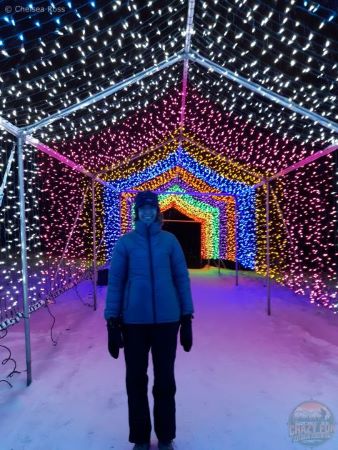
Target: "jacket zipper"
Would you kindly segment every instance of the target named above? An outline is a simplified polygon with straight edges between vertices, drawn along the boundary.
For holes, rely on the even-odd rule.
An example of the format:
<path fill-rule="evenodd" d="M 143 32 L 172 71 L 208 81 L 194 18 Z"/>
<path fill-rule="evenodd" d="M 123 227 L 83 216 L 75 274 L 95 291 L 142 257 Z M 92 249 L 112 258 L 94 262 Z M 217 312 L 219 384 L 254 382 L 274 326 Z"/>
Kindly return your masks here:
<path fill-rule="evenodd" d="M 151 274 L 151 281 L 152 295 L 153 315 L 153 319 L 154 323 L 157 323 L 156 306 L 155 302 L 154 287 L 154 279 L 153 262 L 151 246 L 150 228 L 148 226 L 147 228 L 147 237 L 149 253 L 150 268 Z"/>

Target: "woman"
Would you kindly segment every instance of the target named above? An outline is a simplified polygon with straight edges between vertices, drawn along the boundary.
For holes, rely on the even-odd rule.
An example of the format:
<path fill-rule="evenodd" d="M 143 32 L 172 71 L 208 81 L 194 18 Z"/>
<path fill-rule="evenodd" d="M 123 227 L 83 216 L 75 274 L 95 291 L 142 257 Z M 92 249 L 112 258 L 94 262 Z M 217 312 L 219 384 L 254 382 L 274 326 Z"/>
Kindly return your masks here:
<path fill-rule="evenodd" d="M 112 357 L 117 358 L 119 354 L 119 348 L 124 346 L 129 416 L 129 441 L 135 444 L 133 450 L 146 450 L 150 449 L 151 423 L 147 391 L 148 380 L 147 371 L 149 350 L 152 355 L 154 371 L 154 385 L 152 390 L 154 398 L 154 429 L 158 439 L 158 450 L 172 450 L 176 432 L 175 409 L 175 398 L 176 388 L 174 372 L 178 332 L 180 328 L 180 341 L 185 351 L 190 351 L 192 344 L 192 321 L 193 307 L 189 276 L 184 255 L 181 246 L 173 234 L 161 230 L 160 210 L 157 195 L 149 190 L 137 194 L 135 200 L 135 230 L 124 235 L 117 241 L 112 257 L 104 316 L 107 321 L 109 351 Z"/>

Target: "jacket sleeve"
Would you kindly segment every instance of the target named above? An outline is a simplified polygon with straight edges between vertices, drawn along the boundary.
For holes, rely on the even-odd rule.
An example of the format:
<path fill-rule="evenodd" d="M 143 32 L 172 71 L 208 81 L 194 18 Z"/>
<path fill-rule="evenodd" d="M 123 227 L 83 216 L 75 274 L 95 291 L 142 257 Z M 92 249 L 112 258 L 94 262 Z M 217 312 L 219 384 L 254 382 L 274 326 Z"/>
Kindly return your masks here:
<path fill-rule="evenodd" d="M 173 238 L 173 249 L 171 255 L 171 264 L 174 283 L 179 297 L 181 308 L 181 314 L 193 314 L 194 311 L 192 298 L 189 274 L 184 254 L 180 244 L 174 235 Z"/>
<path fill-rule="evenodd" d="M 125 286 L 127 277 L 128 267 L 128 259 L 127 250 L 122 240 L 119 238 L 114 248 L 112 255 L 108 279 L 108 286 L 106 300 L 106 306 L 104 312 L 104 317 L 106 320 L 112 317 L 118 317 L 121 313 Z"/>

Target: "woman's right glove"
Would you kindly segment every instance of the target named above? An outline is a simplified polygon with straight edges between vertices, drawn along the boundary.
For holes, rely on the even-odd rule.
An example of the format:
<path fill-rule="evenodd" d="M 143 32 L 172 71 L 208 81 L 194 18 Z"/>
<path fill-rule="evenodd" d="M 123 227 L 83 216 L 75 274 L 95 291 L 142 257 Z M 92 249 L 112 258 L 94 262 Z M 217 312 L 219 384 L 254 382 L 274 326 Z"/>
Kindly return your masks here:
<path fill-rule="evenodd" d="M 191 350 L 193 341 L 192 330 L 192 318 L 193 318 L 192 314 L 181 315 L 180 326 L 180 342 L 184 350 L 184 351 L 188 352 Z"/>
<path fill-rule="evenodd" d="M 119 349 L 123 347 L 123 343 L 121 323 L 120 319 L 112 317 L 107 320 L 108 342 L 108 349 L 111 356 L 115 359 L 117 359 L 119 355 Z"/>

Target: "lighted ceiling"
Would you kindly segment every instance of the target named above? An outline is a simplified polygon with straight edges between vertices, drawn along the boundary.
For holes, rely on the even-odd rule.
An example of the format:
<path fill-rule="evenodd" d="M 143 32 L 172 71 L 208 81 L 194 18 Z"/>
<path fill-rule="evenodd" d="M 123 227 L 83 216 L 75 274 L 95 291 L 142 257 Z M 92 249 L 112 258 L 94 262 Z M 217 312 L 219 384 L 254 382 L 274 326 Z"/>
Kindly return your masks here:
<path fill-rule="evenodd" d="M 0 115 L 18 127 L 28 126 L 61 110 L 160 63 L 183 53 L 189 1 L 185 0 L 161 1 L 96 1 L 17 2 L 2 12 L 0 35 L 1 67 L 1 104 Z M 304 1 L 196 0 L 193 19 L 193 28 L 190 51 L 193 56 L 198 55 L 245 78 L 250 82 L 254 82 L 331 121 L 337 121 L 337 86 L 338 62 L 336 0 Z M 195 89 L 204 97 L 219 105 L 226 113 L 282 137 L 320 148 L 333 140 L 333 131 L 263 97 L 208 69 L 195 60 L 189 60 L 189 89 Z M 87 136 L 117 124 L 133 113 L 142 111 L 165 95 L 182 92 L 183 59 L 170 66 L 102 100 L 53 123 L 36 132 L 35 137 L 45 141 L 66 140 L 75 135 Z M 9 136 L 3 131 L 0 137 L 4 140 Z"/>

